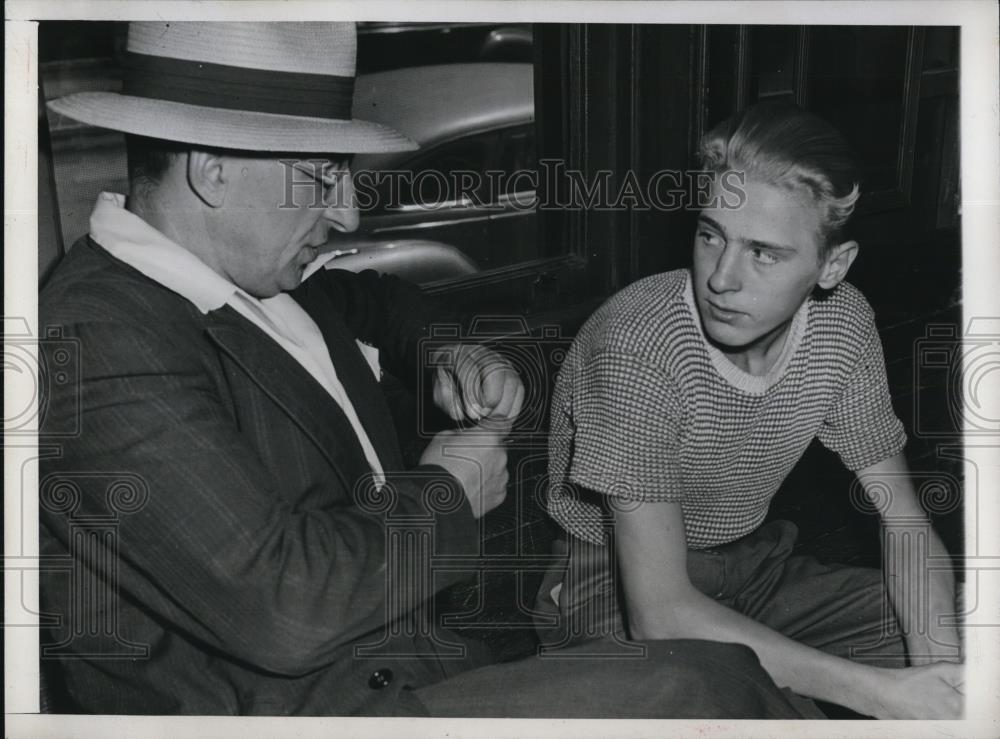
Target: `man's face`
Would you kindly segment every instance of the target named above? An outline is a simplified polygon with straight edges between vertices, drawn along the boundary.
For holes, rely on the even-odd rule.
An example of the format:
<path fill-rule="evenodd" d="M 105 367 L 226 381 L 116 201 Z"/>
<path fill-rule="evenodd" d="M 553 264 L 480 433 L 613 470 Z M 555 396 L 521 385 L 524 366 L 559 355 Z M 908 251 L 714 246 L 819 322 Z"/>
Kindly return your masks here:
<path fill-rule="evenodd" d="M 328 159 L 304 159 L 293 162 L 287 159 L 222 157 L 226 197 L 219 210 L 217 234 L 219 266 L 229 279 L 252 295 L 263 298 L 293 289 L 300 284 L 304 268 L 315 259 L 326 242 L 330 228 L 347 233 L 358 227 L 358 214 L 355 206 L 353 184 L 348 166 Z"/>
<path fill-rule="evenodd" d="M 759 360 L 781 338 L 795 313 L 816 285 L 822 273 L 820 258 L 820 212 L 818 207 L 786 189 L 750 180 L 745 184 L 746 202 L 738 209 L 722 208 L 724 194 L 713 189 L 713 202 L 720 206 L 704 209 L 700 215 L 694 244 L 693 285 L 697 304 L 706 335 L 726 350 Z"/>

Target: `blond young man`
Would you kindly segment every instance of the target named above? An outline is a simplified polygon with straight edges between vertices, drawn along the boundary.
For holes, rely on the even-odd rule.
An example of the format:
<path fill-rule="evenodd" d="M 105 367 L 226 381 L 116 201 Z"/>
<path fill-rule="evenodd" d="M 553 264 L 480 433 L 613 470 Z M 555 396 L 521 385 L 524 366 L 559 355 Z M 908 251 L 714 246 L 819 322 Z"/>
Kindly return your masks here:
<path fill-rule="evenodd" d="M 569 534 L 570 569 L 562 584 L 550 574 L 539 595 L 543 605 L 558 605 L 572 634 L 610 632 L 636 639 L 689 637 L 738 642 L 752 647 L 777 684 L 809 697 L 840 704 L 864 714 L 884 718 L 957 717 L 962 695 L 957 631 L 937 618 L 955 613 L 952 572 L 928 567 L 905 543 L 926 537 L 926 555 L 948 555 L 917 501 L 902 453 L 906 436 L 891 407 L 881 346 L 870 307 L 858 290 L 843 281 L 860 248 L 842 233 L 860 192 L 846 143 L 826 121 L 791 106 L 760 104 L 706 134 L 700 150 L 704 168 L 717 174 L 709 206 L 699 216 L 691 269 L 655 275 L 632 284 L 607 302 L 581 330 L 559 376 L 552 407 L 549 509 Z M 836 453 L 856 474 L 883 518 L 888 587 L 876 570 L 826 565 L 790 553 L 797 534 L 793 525 L 780 521 L 761 526 L 779 486 L 814 437 Z M 732 182 L 741 181 L 745 200 L 734 200 Z M 906 664 L 895 618 L 905 635 Z M 928 612 L 914 593 L 926 593 Z"/>

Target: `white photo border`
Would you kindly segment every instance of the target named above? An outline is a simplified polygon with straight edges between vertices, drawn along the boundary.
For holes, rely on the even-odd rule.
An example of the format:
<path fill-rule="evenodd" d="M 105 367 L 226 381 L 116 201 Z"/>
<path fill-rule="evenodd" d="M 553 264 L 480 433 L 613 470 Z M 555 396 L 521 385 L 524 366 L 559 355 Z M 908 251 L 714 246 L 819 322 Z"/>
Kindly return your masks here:
<path fill-rule="evenodd" d="M 998 79 L 998 16 L 996 3 L 988 0 L 842 2 L 837 0 L 794 2 L 600 2 L 596 1 L 534 2 L 321 2 L 317 1 L 169 2 L 115 0 L 7 0 L 5 11 L 4 331 L 13 318 L 37 337 L 37 21 L 61 19 L 120 20 L 380 20 L 628 23 L 722 23 L 834 25 L 944 25 L 961 27 L 960 69 L 963 315 L 966 327 L 974 317 L 992 318 L 1000 326 L 1000 187 L 1000 83 Z M 379 719 L 74 716 L 38 714 L 38 630 L 31 627 L 30 612 L 37 612 L 37 502 L 37 438 L 23 437 L 4 444 L 5 546 L 5 736 L 13 737 L 72 736 L 76 737 L 197 735 L 206 737 L 347 736 L 571 736 L 575 735 L 769 737 L 792 736 L 805 731 L 814 736 L 842 736 L 848 726 L 840 722 L 813 722 L 807 727 L 795 722 L 652 721 Z M 966 560 L 977 575 L 982 622 L 973 619 L 967 629 L 968 719 L 956 722 L 853 722 L 849 729 L 854 736 L 997 736 L 1000 725 L 1000 536 L 995 525 L 1000 515 L 1000 438 L 976 436 L 966 438 L 966 485 L 978 480 L 975 505 L 966 504 Z M 21 405 L 37 379 L 4 371 L 5 407 Z M 1000 410 L 1000 382 L 984 387 L 980 405 Z"/>

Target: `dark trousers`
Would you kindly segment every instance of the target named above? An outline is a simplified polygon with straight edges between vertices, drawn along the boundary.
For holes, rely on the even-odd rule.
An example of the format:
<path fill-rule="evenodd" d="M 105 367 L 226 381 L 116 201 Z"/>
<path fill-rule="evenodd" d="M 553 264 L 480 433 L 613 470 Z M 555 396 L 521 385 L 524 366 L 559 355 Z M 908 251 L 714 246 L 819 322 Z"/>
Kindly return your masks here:
<path fill-rule="evenodd" d="M 479 668 L 414 691 L 433 717 L 605 718 L 684 718 L 775 719 L 804 717 L 790 697 L 778 688 L 763 669 L 753 651 L 741 645 L 695 640 L 632 642 L 626 651 L 613 639 L 602 639 L 566 649 L 548 650 L 528 659 Z"/>
<path fill-rule="evenodd" d="M 609 548 L 591 546 L 574 539 L 566 559 L 546 573 L 534 614 L 542 642 L 538 656 L 516 662 L 481 667 L 415 690 L 433 717 L 680 718 L 825 718 L 814 704 L 776 686 L 751 649 L 743 645 L 691 639 L 641 642 L 626 639 Z M 776 522 L 763 527 L 749 537 L 716 550 L 689 552 L 689 573 L 695 585 L 709 595 L 791 637 L 834 654 L 881 665 L 901 664 L 903 648 L 885 599 L 879 571 L 821 564 L 813 558 L 790 556 L 797 532 L 792 523 Z M 549 595 L 553 587 L 563 585 L 558 607 Z"/>
<path fill-rule="evenodd" d="M 790 638 L 831 654 L 879 667 L 902 667 L 906 665 L 905 645 L 879 570 L 823 563 L 814 558 L 791 554 L 798 530 L 788 521 L 772 521 L 741 540 L 710 550 L 689 550 L 688 573 L 693 585 L 716 600 Z M 595 639 L 609 639 L 623 648 L 628 642 L 621 609 L 622 601 L 612 547 L 597 547 L 571 537 L 569 542 L 557 542 L 557 548 L 567 559 L 547 572 L 538 594 L 535 619 L 541 642 L 551 648 L 568 648 Z M 799 710 L 809 717 L 821 717 L 813 703 L 792 696 Z M 558 604 L 551 596 L 557 587 Z"/>
<path fill-rule="evenodd" d="M 834 655 L 877 666 L 902 667 L 906 665 L 905 646 L 879 570 L 818 562 L 816 558 L 791 554 L 798 530 L 790 521 L 772 521 L 741 540 L 710 550 L 689 550 L 688 573 L 693 585 L 705 594 L 743 614 L 795 640 Z M 536 622 L 543 644 L 568 646 L 605 635 L 620 639 L 625 637 L 617 575 L 610 547 L 599 547 L 571 538 L 568 548 L 560 541 L 568 562 L 562 567 L 553 567 L 545 576 L 538 597 Z M 562 582 L 558 605 L 551 599 L 551 591 Z"/>

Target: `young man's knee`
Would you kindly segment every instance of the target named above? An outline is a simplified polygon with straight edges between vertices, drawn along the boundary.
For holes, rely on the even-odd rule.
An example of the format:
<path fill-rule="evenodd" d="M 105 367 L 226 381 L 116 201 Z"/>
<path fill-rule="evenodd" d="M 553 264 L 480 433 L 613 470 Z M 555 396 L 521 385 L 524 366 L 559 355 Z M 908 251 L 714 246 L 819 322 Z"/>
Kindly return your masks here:
<path fill-rule="evenodd" d="M 710 716 L 721 718 L 799 718 L 799 714 L 789 703 L 762 666 L 755 652 L 745 645 L 701 640 L 669 640 L 657 642 L 644 642 L 647 649 L 646 669 L 651 671 L 642 678 L 664 688 L 666 693 L 684 696 L 689 703 L 681 710 L 685 717 Z"/>
<path fill-rule="evenodd" d="M 690 685 L 703 684 L 709 688 L 720 675 L 730 676 L 739 682 L 750 683 L 759 681 L 763 684 L 770 682 L 770 678 L 762 666 L 756 653 L 750 648 L 742 644 L 690 639 L 643 642 L 647 649 L 645 661 L 651 671 L 662 674 L 662 678 L 686 683 Z M 656 680 L 662 679 L 657 675 Z"/>
<path fill-rule="evenodd" d="M 750 670 L 759 670 L 763 669 L 757 654 L 753 649 L 744 644 L 724 642 L 711 642 L 710 658 L 718 662 Z"/>

